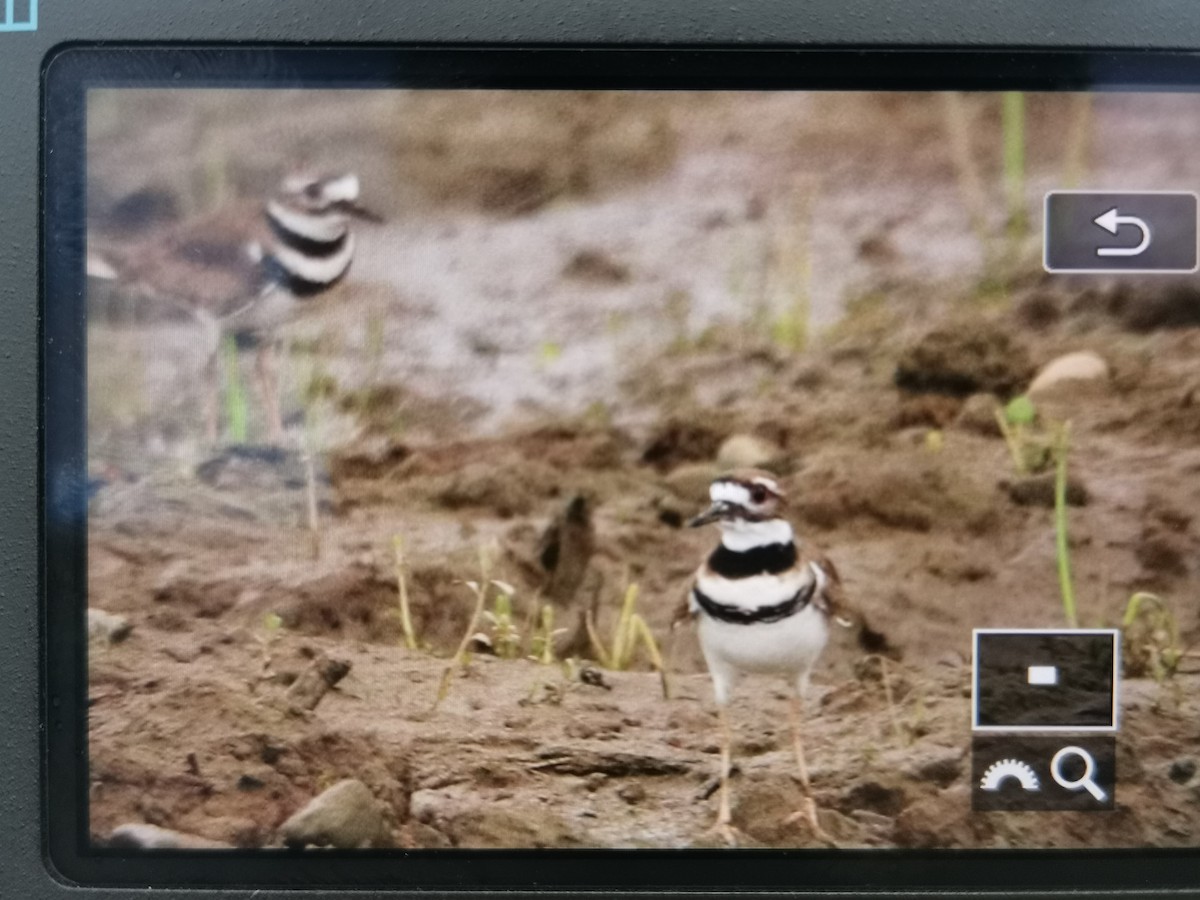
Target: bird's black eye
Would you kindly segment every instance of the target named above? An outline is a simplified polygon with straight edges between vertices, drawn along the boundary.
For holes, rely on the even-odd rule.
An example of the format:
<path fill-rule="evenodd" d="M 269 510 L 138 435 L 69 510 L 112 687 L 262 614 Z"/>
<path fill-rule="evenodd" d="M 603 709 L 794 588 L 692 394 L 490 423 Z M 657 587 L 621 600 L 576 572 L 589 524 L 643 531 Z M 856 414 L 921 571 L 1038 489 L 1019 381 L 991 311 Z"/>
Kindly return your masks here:
<path fill-rule="evenodd" d="M 314 182 L 307 185 L 304 189 L 304 194 L 309 198 L 314 199 L 318 199 L 321 197 L 322 189 L 321 184 Z"/>
<path fill-rule="evenodd" d="M 751 499 L 756 504 L 762 504 L 767 500 L 768 494 L 767 490 L 763 486 L 756 485 L 751 490 Z"/>

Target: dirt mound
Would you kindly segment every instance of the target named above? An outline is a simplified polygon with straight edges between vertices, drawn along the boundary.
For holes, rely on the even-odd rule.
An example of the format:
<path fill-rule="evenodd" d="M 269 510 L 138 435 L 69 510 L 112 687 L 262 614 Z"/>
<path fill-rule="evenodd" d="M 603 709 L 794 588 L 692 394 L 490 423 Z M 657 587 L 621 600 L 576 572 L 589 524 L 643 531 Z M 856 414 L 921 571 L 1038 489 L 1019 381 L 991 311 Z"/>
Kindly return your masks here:
<path fill-rule="evenodd" d="M 953 328 L 939 328 L 930 332 L 905 350 L 897 361 L 894 379 L 896 385 L 908 391 L 940 393 L 963 397 L 982 392 L 1007 397 L 1019 392 L 1033 374 L 1034 368 L 1027 349 L 1008 331 L 998 326 L 976 321 L 967 321 Z"/>
<path fill-rule="evenodd" d="M 878 453 L 862 452 L 815 464 L 796 479 L 802 484 L 795 492 L 797 513 L 809 524 L 825 530 L 843 528 L 862 518 L 884 527 L 922 533 L 943 529 L 980 535 L 994 529 L 998 523 L 998 496 L 994 490 L 967 474 L 949 468 L 923 454 Z"/>

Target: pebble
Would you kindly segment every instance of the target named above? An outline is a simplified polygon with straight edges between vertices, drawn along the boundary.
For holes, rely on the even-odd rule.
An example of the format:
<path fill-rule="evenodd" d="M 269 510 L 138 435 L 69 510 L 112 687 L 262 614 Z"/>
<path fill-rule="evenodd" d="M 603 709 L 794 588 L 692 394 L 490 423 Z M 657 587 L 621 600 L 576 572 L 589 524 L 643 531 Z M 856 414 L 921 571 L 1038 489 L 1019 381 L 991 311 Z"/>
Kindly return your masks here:
<path fill-rule="evenodd" d="M 735 434 L 726 439 L 718 450 L 716 461 L 717 468 L 723 471 L 745 468 L 767 468 L 774 462 L 778 461 L 782 453 L 779 447 L 754 435 L 744 434 Z"/>
<path fill-rule="evenodd" d="M 646 799 L 646 792 L 644 787 L 640 784 L 635 782 L 621 787 L 617 792 L 619 797 L 627 803 L 631 805 L 635 805 Z"/>
<path fill-rule="evenodd" d="M 288 847 L 302 847 L 308 845 L 327 846 L 339 849 L 354 849 L 372 846 L 384 837 L 384 825 L 381 807 L 365 784 L 355 779 L 346 779 L 336 784 L 312 800 L 301 810 L 284 822 L 280 829 L 280 837 Z"/>
<path fill-rule="evenodd" d="M 988 393 L 976 393 L 968 397 L 955 419 L 955 425 L 961 429 L 990 437 L 1000 437 L 1001 433 L 995 412 L 1003 405 L 995 395 Z"/>
<path fill-rule="evenodd" d="M 118 827 L 110 834 L 108 846 L 114 848 L 148 850 L 191 850 L 230 849 L 233 845 L 179 832 L 153 825 L 138 823 L 130 823 Z"/>
<path fill-rule="evenodd" d="M 1060 356 L 1043 366 L 1033 380 L 1028 389 L 1028 394 L 1032 396 L 1045 393 L 1063 386 L 1069 382 L 1107 382 L 1110 377 L 1110 371 L 1106 362 L 1098 355 L 1091 351 L 1081 351 Z"/>
<path fill-rule="evenodd" d="M 89 640 L 103 640 L 109 643 L 119 643 L 128 637 L 133 630 L 133 626 L 126 617 L 109 613 L 97 608 L 88 608 L 88 632 Z"/>
<path fill-rule="evenodd" d="M 710 484 L 719 473 L 718 468 L 710 464 L 687 463 L 677 467 L 665 476 L 664 483 L 677 497 L 698 507 L 708 501 Z"/>
<path fill-rule="evenodd" d="M 1189 781 L 1195 774 L 1197 770 L 1197 764 L 1194 759 L 1186 758 L 1174 760 L 1170 767 L 1168 775 L 1172 781 L 1179 784 L 1183 784 Z"/>

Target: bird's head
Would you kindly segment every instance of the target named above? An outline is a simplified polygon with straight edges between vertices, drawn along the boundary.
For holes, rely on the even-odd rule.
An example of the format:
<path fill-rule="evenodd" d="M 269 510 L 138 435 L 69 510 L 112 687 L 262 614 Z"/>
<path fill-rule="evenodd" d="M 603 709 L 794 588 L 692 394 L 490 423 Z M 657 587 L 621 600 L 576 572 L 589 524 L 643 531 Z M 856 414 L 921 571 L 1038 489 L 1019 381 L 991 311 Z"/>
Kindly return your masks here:
<path fill-rule="evenodd" d="M 351 216 L 377 223 L 382 221 L 381 217 L 360 203 L 360 182 L 357 174 L 350 172 L 327 175 L 318 175 L 305 172 L 288 175 L 282 182 L 278 199 L 294 210 L 313 216 Z"/>
<path fill-rule="evenodd" d="M 687 522 L 693 528 L 716 522 L 723 530 L 778 519 L 785 504 L 785 495 L 775 478 L 768 473 L 757 470 L 740 470 L 722 476 L 714 480 L 710 486 L 709 492 L 711 503 L 708 509 Z"/>

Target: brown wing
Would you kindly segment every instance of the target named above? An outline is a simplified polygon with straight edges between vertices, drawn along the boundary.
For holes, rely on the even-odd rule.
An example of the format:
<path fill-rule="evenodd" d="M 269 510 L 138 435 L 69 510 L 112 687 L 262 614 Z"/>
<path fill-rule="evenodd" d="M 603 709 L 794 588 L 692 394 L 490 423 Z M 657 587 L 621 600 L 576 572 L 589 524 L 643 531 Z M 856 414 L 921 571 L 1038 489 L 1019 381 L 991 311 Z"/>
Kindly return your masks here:
<path fill-rule="evenodd" d="M 860 648 L 868 654 L 881 654 L 897 659 L 901 653 L 889 642 L 885 634 L 871 627 L 864 612 L 850 600 L 839 572 L 830 558 L 818 552 L 804 551 L 802 558 L 819 566 L 826 575 L 828 580 L 823 596 L 816 600 L 819 606 L 828 613 L 836 624 L 853 629 Z"/>
<path fill-rule="evenodd" d="M 255 206 L 224 210 L 200 219 L 192 219 L 145 239 L 102 251 L 105 258 L 113 259 L 119 282 L 138 293 L 191 310 L 203 311 L 217 318 L 232 314 L 256 296 L 264 285 L 263 268 L 251 249 L 255 244 L 262 246 L 265 235 L 258 223 Z"/>

